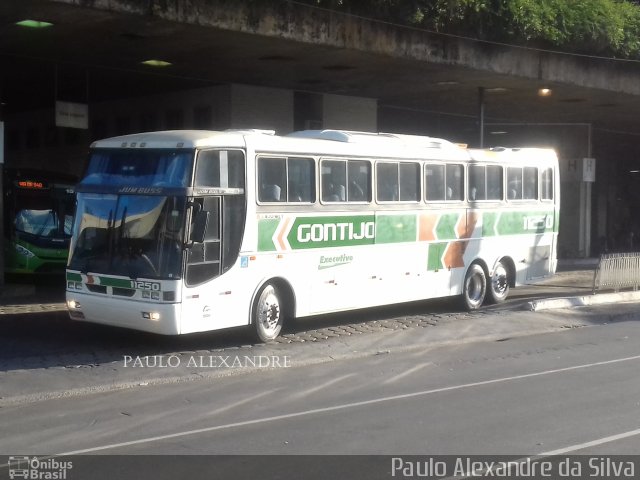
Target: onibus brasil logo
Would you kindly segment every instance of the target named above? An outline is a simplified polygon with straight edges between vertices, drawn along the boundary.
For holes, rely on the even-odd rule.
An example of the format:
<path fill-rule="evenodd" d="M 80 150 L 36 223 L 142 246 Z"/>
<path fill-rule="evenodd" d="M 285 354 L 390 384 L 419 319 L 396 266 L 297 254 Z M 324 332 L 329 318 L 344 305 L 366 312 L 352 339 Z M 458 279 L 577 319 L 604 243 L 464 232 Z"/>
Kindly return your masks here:
<path fill-rule="evenodd" d="M 9 477 L 11 480 L 18 479 L 45 480 L 66 480 L 68 477 L 66 473 L 74 467 L 71 461 L 64 461 L 54 458 L 43 458 L 24 456 L 10 456 L 8 460 Z"/>

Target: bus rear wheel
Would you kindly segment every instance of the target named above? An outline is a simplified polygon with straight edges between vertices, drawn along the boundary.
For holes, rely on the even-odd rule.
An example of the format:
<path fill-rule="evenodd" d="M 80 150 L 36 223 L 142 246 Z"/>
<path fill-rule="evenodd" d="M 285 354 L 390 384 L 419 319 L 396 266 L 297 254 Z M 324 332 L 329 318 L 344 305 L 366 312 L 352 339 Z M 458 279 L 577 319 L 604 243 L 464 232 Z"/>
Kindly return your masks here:
<path fill-rule="evenodd" d="M 494 270 L 494 272 L 489 281 L 488 296 L 488 300 L 492 303 L 496 304 L 503 303 L 508 297 L 510 287 L 509 286 L 510 280 L 508 270 L 502 262 L 499 262 Z"/>
<path fill-rule="evenodd" d="M 271 341 L 278 337 L 282 329 L 284 318 L 284 312 L 280 294 L 276 286 L 267 283 L 261 290 L 256 299 L 252 314 L 252 321 L 256 338 L 262 342 L 266 342 Z"/>
<path fill-rule="evenodd" d="M 487 282 L 484 270 L 479 264 L 472 264 L 467 271 L 464 281 L 462 291 L 462 300 L 463 306 L 466 310 L 470 311 L 478 309 L 483 304 L 487 288 Z"/>

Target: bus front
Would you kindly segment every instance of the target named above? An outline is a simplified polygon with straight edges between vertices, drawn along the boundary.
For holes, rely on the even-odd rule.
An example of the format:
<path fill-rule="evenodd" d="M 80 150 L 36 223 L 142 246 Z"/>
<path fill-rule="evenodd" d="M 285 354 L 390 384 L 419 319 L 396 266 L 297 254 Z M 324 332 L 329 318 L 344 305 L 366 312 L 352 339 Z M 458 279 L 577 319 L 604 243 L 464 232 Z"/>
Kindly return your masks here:
<path fill-rule="evenodd" d="M 5 272 L 9 274 L 32 275 L 63 274 L 68 254 L 75 196 L 74 191 L 75 178 L 64 178 L 68 183 L 61 182 L 51 174 L 42 173 L 38 176 L 7 170 L 6 175 L 4 214 L 5 214 L 5 234 L 7 238 L 5 245 Z"/>
<path fill-rule="evenodd" d="M 225 328 L 221 315 L 210 315 L 208 309 L 220 308 L 220 300 L 208 293 L 211 286 L 229 282 L 229 275 L 217 280 L 236 263 L 242 238 L 245 213 L 244 180 L 245 162 L 242 136 L 210 132 L 157 132 L 113 138 L 95 143 L 92 147 L 86 174 L 77 187 L 77 203 L 67 268 L 67 306 L 72 319 L 170 335 Z M 216 148 L 217 140 L 238 143 L 234 148 Z"/>
<path fill-rule="evenodd" d="M 86 174 L 77 187 L 77 202 L 67 269 L 67 304 L 71 318 L 167 334 L 179 333 L 179 304 L 187 211 L 187 194 L 192 175 L 194 149 L 174 148 L 98 148 L 92 149 Z"/>

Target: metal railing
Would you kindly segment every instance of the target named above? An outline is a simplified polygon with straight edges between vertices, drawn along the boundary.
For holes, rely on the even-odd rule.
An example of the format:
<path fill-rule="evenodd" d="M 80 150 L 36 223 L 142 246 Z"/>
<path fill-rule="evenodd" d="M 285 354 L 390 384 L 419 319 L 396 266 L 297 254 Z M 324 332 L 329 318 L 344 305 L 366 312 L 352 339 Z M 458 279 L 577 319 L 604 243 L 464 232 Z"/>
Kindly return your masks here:
<path fill-rule="evenodd" d="M 640 283 L 640 253 L 613 253 L 601 255 L 598 265 L 595 271 L 593 285 L 593 293 L 603 290 L 613 290 L 617 292 L 622 289 L 629 289 L 638 290 Z"/>

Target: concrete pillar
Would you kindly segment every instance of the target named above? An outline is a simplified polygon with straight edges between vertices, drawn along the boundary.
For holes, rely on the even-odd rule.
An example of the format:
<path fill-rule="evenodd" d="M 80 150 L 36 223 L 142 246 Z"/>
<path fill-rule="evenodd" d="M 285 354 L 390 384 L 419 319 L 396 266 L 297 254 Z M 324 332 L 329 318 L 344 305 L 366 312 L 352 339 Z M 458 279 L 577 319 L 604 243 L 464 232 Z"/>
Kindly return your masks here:
<path fill-rule="evenodd" d="M 579 246 L 578 251 L 580 256 L 587 258 L 591 256 L 591 224 L 592 204 L 591 200 L 592 192 L 592 186 L 591 182 L 580 181 L 580 200 L 579 223 Z"/>

